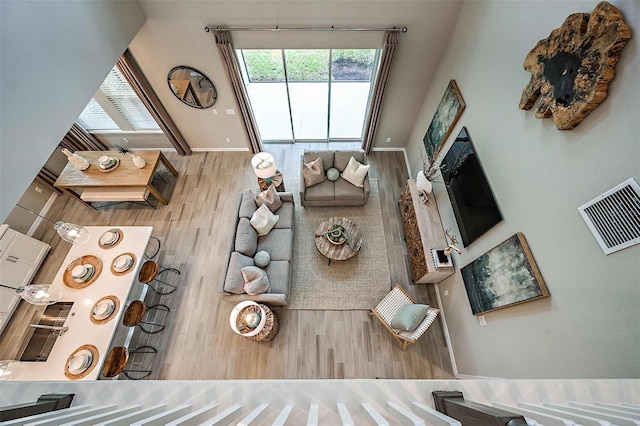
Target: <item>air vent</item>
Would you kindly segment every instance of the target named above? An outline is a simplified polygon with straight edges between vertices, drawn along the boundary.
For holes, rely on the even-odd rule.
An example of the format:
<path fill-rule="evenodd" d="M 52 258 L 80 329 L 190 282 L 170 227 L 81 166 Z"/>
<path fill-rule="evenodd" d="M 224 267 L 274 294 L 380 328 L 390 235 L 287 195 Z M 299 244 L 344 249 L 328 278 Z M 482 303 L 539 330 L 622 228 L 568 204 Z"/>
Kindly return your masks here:
<path fill-rule="evenodd" d="M 631 178 L 622 183 L 580 207 L 578 209 L 584 220 L 606 255 L 640 243 L 640 187 L 635 179 Z"/>

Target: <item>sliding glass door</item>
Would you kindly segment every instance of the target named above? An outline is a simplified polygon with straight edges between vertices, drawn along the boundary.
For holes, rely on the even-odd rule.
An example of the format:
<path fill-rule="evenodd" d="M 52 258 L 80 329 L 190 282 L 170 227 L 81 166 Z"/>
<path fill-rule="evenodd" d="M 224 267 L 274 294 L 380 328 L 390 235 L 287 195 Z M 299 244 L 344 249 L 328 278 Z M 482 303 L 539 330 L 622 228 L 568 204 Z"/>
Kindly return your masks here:
<path fill-rule="evenodd" d="M 288 49 L 284 50 L 241 50 L 237 52 L 251 104 L 263 142 L 293 142 L 361 141 L 366 111 L 370 97 L 372 82 L 378 62 L 379 49 Z"/>

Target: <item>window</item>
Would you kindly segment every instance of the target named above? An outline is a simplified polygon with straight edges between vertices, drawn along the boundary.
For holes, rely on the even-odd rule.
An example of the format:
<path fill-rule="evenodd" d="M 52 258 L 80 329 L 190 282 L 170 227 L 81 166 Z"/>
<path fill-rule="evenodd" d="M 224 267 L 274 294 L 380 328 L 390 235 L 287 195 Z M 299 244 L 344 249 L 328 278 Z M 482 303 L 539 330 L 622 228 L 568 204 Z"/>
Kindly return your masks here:
<path fill-rule="evenodd" d="M 119 70 L 114 67 L 77 120 L 82 127 L 89 131 L 131 131 L 160 130 L 158 125 Z"/>
<path fill-rule="evenodd" d="M 374 77 L 378 64 L 380 51 L 376 49 L 294 49 L 256 50 L 247 49 L 236 51 L 252 108 L 263 142 L 316 141 L 361 141 Z"/>

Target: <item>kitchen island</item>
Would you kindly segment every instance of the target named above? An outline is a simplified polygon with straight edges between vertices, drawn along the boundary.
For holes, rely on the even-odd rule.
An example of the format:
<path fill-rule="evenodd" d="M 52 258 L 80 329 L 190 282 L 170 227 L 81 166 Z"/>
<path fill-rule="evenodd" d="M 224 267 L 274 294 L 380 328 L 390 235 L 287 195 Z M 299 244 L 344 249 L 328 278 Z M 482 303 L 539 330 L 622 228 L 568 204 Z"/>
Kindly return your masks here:
<path fill-rule="evenodd" d="M 12 361 L 3 375 L 4 379 L 23 381 L 82 380 L 95 380 L 99 377 L 102 366 L 127 306 L 127 302 L 144 296 L 146 288 L 136 280 L 141 264 L 145 262 L 144 251 L 154 228 L 150 226 L 87 226 L 90 236 L 89 241 L 83 244 L 73 244 L 51 284 L 62 289 L 62 296 L 57 303 L 73 303 L 63 326 L 68 329 L 56 339 L 45 361 Z M 84 283 L 78 283 L 70 279 L 70 271 L 67 267 L 80 257 L 85 258 L 99 259 L 102 268 L 96 268 L 96 276 Z M 89 346 L 95 354 L 93 362 L 87 370 L 81 374 L 69 374 L 66 368 L 71 355 L 78 350 Z M 105 297 L 117 300 L 116 309 L 107 320 L 97 320 L 93 314 L 94 304 Z M 125 253 L 130 253 L 135 259 L 133 265 L 123 273 L 112 269 L 113 260 Z M 120 230 L 121 237 L 111 247 L 99 243 L 102 235 L 110 229 Z M 127 344 L 119 341 L 115 344 Z"/>

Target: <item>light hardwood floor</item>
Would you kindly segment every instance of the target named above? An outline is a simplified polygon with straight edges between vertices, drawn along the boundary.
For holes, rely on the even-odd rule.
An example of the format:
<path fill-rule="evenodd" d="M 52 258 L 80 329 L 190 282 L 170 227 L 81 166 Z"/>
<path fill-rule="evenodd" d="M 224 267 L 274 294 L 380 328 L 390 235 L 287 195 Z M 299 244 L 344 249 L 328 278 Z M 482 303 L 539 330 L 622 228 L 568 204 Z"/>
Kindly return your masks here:
<path fill-rule="evenodd" d="M 454 378 L 441 322 L 437 322 L 419 341 L 404 352 L 385 328 L 365 311 L 305 311 L 274 308 L 280 322 L 280 332 L 270 343 L 248 342 L 231 331 L 228 320 L 232 305 L 221 300 L 219 294 L 224 275 L 231 241 L 233 218 L 236 213 L 233 205 L 237 192 L 249 188 L 257 191 L 258 186 L 250 164 L 251 154 L 244 152 L 201 152 L 183 157 L 170 153 L 166 156 L 179 172 L 169 205 L 152 209 L 144 206 L 123 204 L 98 210 L 90 209 L 68 196 L 59 197 L 47 217 L 88 225 L 153 225 L 155 235 L 163 241 L 159 263 L 182 270 L 181 276 L 164 276 L 180 286 L 177 292 L 161 298 L 149 296 L 148 303 L 159 300 L 173 308 L 170 314 L 157 313 L 168 326 L 163 332 L 150 337 L 136 331 L 136 344 L 152 344 L 159 349 L 158 355 L 133 361 L 153 368 L 152 378 L 168 379 L 365 378 L 408 379 L 443 379 Z M 437 306 L 432 286 L 411 284 L 406 250 L 397 202 L 400 192 L 408 177 L 402 152 L 374 152 L 369 157 L 371 178 L 379 181 L 384 228 L 392 283 L 401 283 L 418 301 Z M 286 188 L 290 189 L 291 179 L 299 179 L 300 155 L 304 149 L 351 148 L 359 145 L 345 144 L 297 144 L 293 145 L 267 145 L 266 150 L 274 154 L 278 168 L 283 173 Z M 51 282 L 69 248 L 46 223 L 36 236 L 52 245 L 52 250 L 33 282 Z M 22 303 L 13 321 L 0 339 L 0 347 L 16 346 L 20 333 L 19 323 L 29 319 L 34 310 Z M 6 349 L 1 349 L 0 359 L 9 355 Z"/>

